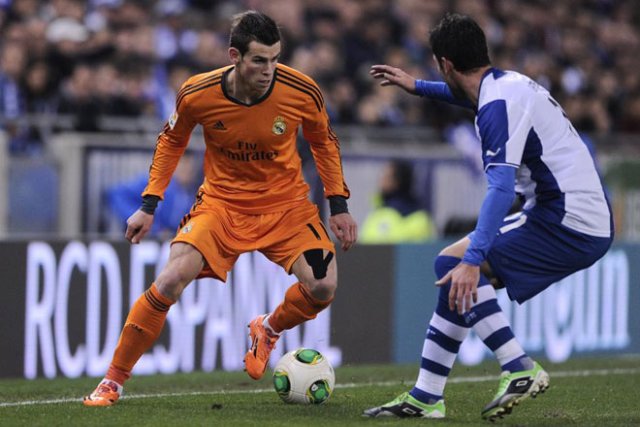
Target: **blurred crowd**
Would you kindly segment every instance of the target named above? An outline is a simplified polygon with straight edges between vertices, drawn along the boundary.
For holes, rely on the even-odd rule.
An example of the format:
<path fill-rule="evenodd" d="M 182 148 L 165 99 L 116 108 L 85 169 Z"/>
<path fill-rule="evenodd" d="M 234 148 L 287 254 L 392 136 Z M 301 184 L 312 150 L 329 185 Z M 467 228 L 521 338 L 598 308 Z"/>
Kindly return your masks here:
<path fill-rule="evenodd" d="M 239 0 L 235 1 L 179 0 L 0 0 L 0 125 L 10 133 L 13 152 L 37 150 L 42 139 L 37 127 L 23 124 L 21 117 L 45 114 L 70 115 L 73 128 L 80 131 L 99 131 L 101 116 L 121 116 L 142 119 L 167 120 L 173 108 L 176 91 L 189 75 L 227 65 L 229 19 L 234 13 L 251 8 L 267 12 L 281 25 L 284 39 L 282 61 L 314 77 L 323 90 L 333 124 L 393 125 L 422 125 L 441 130 L 467 117 L 464 111 L 377 86 L 367 74 L 371 64 L 386 63 L 403 68 L 418 78 L 437 79 L 438 75 L 428 44 L 428 31 L 447 10 L 472 15 L 486 31 L 494 64 L 501 68 L 522 71 L 547 87 L 563 106 L 581 132 L 640 132 L 640 9 L 634 0 L 392 0 Z"/>

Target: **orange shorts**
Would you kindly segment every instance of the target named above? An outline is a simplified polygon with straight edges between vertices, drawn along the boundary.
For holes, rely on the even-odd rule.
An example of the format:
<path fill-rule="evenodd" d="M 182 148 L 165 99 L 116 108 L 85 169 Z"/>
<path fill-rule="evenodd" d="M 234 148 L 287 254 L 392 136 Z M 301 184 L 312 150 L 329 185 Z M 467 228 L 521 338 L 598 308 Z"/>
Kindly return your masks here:
<path fill-rule="evenodd" d="M 183 242 L 192 245 L 203 255 L 207 264 L 197 277 L 213 277 L 224 281 L 240 254 L 253 251 L 260 251 L 271 261 L 283 267 L 289 274 L 294 263 L 303 252 L 312 249 L 323 249 L 335 253 L 335 247 L 321 219 L 316 205 L 306 200 L 285 211 L 256 215 L 242 213 L 230 210 L 217 201 L 206 196 L 197 200 L 190 212 L 184 217 L 172 243 Z"/>

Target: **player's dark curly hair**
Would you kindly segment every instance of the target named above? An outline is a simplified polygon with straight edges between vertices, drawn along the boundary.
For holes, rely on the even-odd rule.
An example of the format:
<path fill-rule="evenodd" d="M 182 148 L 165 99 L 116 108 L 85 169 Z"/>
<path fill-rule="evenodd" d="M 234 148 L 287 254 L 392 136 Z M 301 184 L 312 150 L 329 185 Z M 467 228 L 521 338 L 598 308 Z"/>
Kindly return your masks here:
<path fill-rule="evenodd" d="M 248 50 L 248 46 L 252 40 L 264 45 L 271 46 L 281 39 L 279 28 L 273 19 L 266 15 L 260 12 L 250 10 L 233 16 L 230 33 L 229 46 L 237 49 L 243 56 Z"/>
<path fill-rule="evenodd" d="M 470 17 L 458 14 L 447 14 L 430 33 L 430 42 L 432 51 L 439 62 L 442 57 L 446 58 L 452 62 L 456 70 L 463 72 L 475 69 L 490 64 L 490 62 L 485 34 L 478 24 Z"/>

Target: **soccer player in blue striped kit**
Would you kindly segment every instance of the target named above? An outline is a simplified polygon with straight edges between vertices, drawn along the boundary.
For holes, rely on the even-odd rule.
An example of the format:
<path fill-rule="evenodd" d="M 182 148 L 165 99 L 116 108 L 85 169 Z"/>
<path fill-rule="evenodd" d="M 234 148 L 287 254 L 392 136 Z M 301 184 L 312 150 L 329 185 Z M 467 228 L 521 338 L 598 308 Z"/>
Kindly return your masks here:
<path fill-rule="evenodd" d="M 509 297 L 519 303 L 525 302 L 559 280 L 594 263 L 606 253 L 613 239 L 613 226 L 611 210 L 590 153 L 560 106 L 545 89 L 529 78 L 516 72 L 491 67 L 485 35 L 476 22 L 467 16 L 448 13 L 430 33 L 432 52 L 445 82 L 417 80 L 400 69 L 385 65 L 373 65 L 370 74 L 385 86 L 396 86 L 410 93 L 470 108 L 476 112 L 475 126 L 482 144 L 482 157 L 489 188 L 480 210 L 475 230 L 466 237 L 442 250 L 434 262 L 440 294 L 426 334 L 418 379 L 412 390 L 383 405 L 365 410 L 364 416 L 444 418 L 445 414 L 444 391 L 446 381 L 462 342 L 472 328 L 497 357 L 502 372 L 497 393 L 481 412 L 483 418 L 493 420 L 509 413 L 521 400 L 544 391 L 549 385 L 549 375 L 540 365 L 529 357 L 515 338 L 508 321 L 497 301 L 495 288 L 505 287 Z M 506 217 L 517 193 L 525 205 L 520 213 Z"/>

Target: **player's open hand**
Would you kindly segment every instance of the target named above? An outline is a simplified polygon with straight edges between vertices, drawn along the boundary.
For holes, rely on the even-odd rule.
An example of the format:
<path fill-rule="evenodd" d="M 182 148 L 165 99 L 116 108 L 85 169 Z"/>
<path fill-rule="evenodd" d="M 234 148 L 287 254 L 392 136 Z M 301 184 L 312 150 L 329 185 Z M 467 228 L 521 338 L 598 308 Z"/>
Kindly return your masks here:
<path fill-rule="evenodd" d="M 416 79 L 405 72 L 401 69 L 389 66 L 390 65 L 373 65 L 370 70 L 370 74 L 373 78 L 381 80 L 380 82 L 381 86 L 387 86 L 394 85 L 399 87 L 411 94 L 415 94 L 416 93 L 415 89 Z"/>
<path fill-rule="evenodd" d="M 449 294 L 449 307 L 452 312 L 457 308 L 457 312 L 461 315 L 465 312 L 470 310 L 472 306 L 477 300 L 478 296 L 477 291 L 477 287 L 480 276 L 480 267 L 467 264 L 461 262 L 444 276 L 439 280 L 435 282 L 436 286 L 444 286 L 451 280 L 451 288 Z"/>
<path fill-rule="evenodd" d="M 341 213 L 329 217 L 329 224 L 332 231 L 336 237 L 340 240 L 342 249 L 346 251 L 357 241 L 357 225 L 349 213 Z"/>
<path fill-rule="evenodd" d="M 127 228 L 125 233 L 125 237 L 130 243 L 135 244 L 139 243 L 152 227 L 154 216 L 146 213 L 141 210 L 138 210 L 127 219 Z"/>

